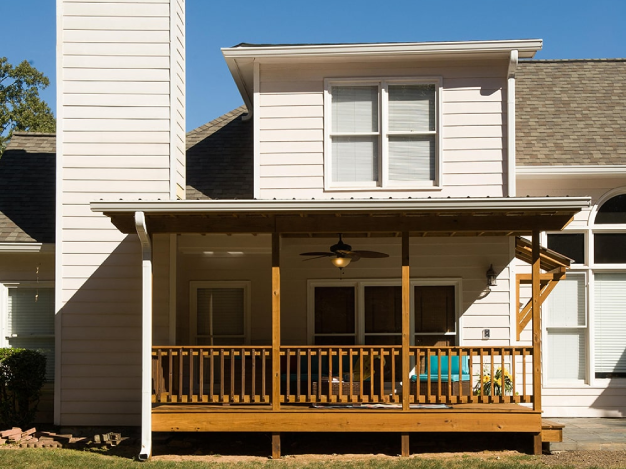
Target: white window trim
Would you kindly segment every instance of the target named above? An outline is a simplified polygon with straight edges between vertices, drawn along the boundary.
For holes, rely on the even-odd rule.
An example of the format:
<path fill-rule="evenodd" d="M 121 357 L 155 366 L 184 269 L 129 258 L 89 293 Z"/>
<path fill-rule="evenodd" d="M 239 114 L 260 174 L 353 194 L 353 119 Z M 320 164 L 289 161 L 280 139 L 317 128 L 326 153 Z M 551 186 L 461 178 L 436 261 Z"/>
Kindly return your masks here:
<path fill-rule="evenodd" d="M 313 344 L 315 337 L 315 309 L 314 292 L 316 287 L 354 287 L 356 311 L 355 317 L 356 345 L 364 344 L 365 335 L 364 314 L 364 288 L 370 286 L 401 286 L 401 279 L 393 279 L 335 280 L 332 279 L 316 280 L 308 279 L 307 284 L 307 339 L 309 344 Z M 410 310 L 414 311 L 414 302 L 413 287 L 418 286 L 453 286 L 455 290 L 455 316 L 456 332 L 445 335 L 455 335 L 458 340 L 457 344 L 462 344 L 462 318 L 461 314 L 462 300 L 462 278 L 442 278 L 420 279 L 415 278 L 410 280 L 411 293 L 410 298 Z M 410 315 L 410 330 L 414 331 L 414 314 Z M 414 346 L 415 333 L 410 333 L 410 344 Z M 345 336 L 345 334 L 325 334 L 329 335 Z M 382 333 L 379 335 L 394 335 L 391 333 Z"/>
<path fill-rule="evenodd" d="M 572 273 L 583 277 L 585 293 L 585 324 L 581 326 L 548 326 L 547 323 L 542 327 L 542 343 L 545 344 L 542 348 L 542 353 L 546 356 L 542 363 L 542 376 L 546 377 L 542 386 L 547 389 L 554 388 L 561 388 L 564 386 L 582 386 L 589 382 L 590 351 L 589 350 L 590 341 L 589 300 L 589 274 L 587 270 L 574 270 Z M 580 330 L 584 331 L 585 359 L 585 376 L 581 379 L 557 380 L 550 377 L 548 369 L 549 357 L 550 351 L 548 345 L 548 334 L 549 330 L 559 331 Z M 581 266 L 580 263 L 575 265 Z M 547 308 L 547 302 L 545 304 Z"/>
<path fill-rule="evenodd" d="M 581 272 L 586 274 L 587 283 L 586 287 L 587 325 L 586 343 L 587 351 L 585 358 L 587 360 L 586 367 L 586 375 L 584 383 L 580 380 L 570 382 L 570 386 L 579 388 L 584 387 L 592 389 L 606 389 L 609 385 L 613 388 L 626 388 L 626 378 L 595 378 L 595 371 L 595 273 L 624 273 L 626 269 L 626 264 L 598 264 L 593 262 L 594 256 L 594 233 L 619 232 L 626 232 L 626 224 L 596 224 L 595 220 L 599 209 L 604 203 L 616 196 L 626 193 L 626 185 L 611 190 L 602 195 L 594 204 L 591 210 L 585 227 L 578 227 L 570 229 L 566 228 L 562 231 L 555 234 L 585 233 L 585 264 L 575 264 L 571 266 L 572 273 Z M 563 388 L 563 382 L 551 383 L 543 382 L 543 388 Z M 547 237 L 544 233 L 543 241 L 547 246 Z M 542 337 L 545 344 L 546 336 L 544 330 Z M 542 369 L 543 376 L 547 376 L 545 368 Z M 548 347 L 543 347 L 544 351 Z"/>
<path fill-rule="evenodd" d="M 203 288 L 241 288 L 244 292 L 244 344 L 249 344 L 251 335 L 251 281 L 190 281 L 190 316 L 189 320 L 190 330 L 190 343 L 197 346 L 197 290 Z"/>
<path fill-rule="evenodd" d="M 442 189 L 442 149 L 443 81 L 442 76 L 426 76 L 422 77 L 379 77 L 357 78 L 325 78 L 324 84 L 324 191 L 350 191 L 361 190 L 365 191 L 396 190 L 433 190 Z M 388 177 L 388 109 L 387 88 L 389 84 L 395 85 L 400 84 L 435 84 L 436 94 L 435 130 L 429 134 L 435 133 L 435 181 L 405 182 L 389 182 Z M 331 118 L 332 101 L 331 86 L 348 86 L 350 85 L 378 86 L 378 103 L 379 113 L 378 120 L 379 126 L 378 131 L 370 135 L 379 135 L 379 180 L 370 182 L 341 183 L 333 182 L 332 177 L 331 131 L 332 125 Z"/>

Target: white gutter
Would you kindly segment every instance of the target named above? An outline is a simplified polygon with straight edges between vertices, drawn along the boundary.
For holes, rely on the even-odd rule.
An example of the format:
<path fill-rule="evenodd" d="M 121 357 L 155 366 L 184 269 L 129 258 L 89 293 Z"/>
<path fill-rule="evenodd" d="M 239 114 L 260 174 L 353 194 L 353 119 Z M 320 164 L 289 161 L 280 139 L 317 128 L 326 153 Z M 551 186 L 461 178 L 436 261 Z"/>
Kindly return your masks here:
<path fill-rule="evenodd" d="M 558 176 L 586 177 L 590 176 L 599 177 L 622 177 L 626 176 L 626 165 L 595 165 L 555 166 L 517 166 L 516 173 L 519 178 L 544 178 Z"/>
<path fill-rule="evenodd" d="M 0 243 L 0 252 L 11 252 L 15 253 L 30 252 L 40 252 L 44 250 L 42 243 Z"/>
<path fill-rule="evenodd" d="M 375 210 L 390 212 L 414 211 L 446 211 L 453 212 L 465 210 L 499 211 L 550 210 L 579 210 L 590 206 L 590 197 L 522 197 L 488 198 L 445 198 L 395 199 L 313 200 L 190 200 L 168 201 L 102 201 L 90 202 L 91 210 L 95 212 L 126 213 L 141 211 L 147 214 L 163 212 L 174 213 L 215 213 L 236 211 L 254 213 L 283 213 L 309 211 L 314 212 L 365 212 Z"/>
<path fill-rule="evenodd" d="M 139 210 L 135 214 L 135 224 L 142 250 L 142 334 L 141 357 L 142 365 L 141 388 L 141 446 L 139 460 L 147 460 L 151 455 L 152 432 L 151 405 L 152 376 L 151 363 L 152 333 L 152 253 L 151 242 L 147 230 L 145 214 Z"/>
<path fill-rule="evenodd" d="M 391 54 L 437 54 L 466 52 L 481 53 L 508 53 L 512 50 L 519 50 L 522 58 L 532 58 L 536 52 L 542 48 L 543 41 L 539 39 L 528 39 L 526 40 L 469 41 L 443 42 L 393 43 L 343 44 L 278 45 L 258 46 L 241 46 L 221 49 L 225 59 L 239 57 L 258 58 L 273 57 L 340 56 L 379 55 L 387 56 Z"/>
<path fill-rule="evenodd" d="M 516 194 L 516 178 L 515 174 L 516 164 L 516 145 L 515 134 L 516 112 L 515 108 L 516 90 L 515 74 L 518 63 L 519 54 L 517 50 L 511 50 L 510 55 L 507 77 L 507 168 L 508 177 L 507 179 L 508 185 L 507 195 L 513 198 Z"/>

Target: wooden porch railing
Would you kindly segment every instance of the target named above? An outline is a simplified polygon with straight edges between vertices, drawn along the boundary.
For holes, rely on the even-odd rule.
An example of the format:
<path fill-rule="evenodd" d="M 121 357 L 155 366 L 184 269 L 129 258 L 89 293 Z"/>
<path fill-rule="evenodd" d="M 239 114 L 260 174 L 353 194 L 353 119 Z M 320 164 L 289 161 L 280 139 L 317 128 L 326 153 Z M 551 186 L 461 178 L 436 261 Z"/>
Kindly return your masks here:
<path fill-rule="evenodd" d="M 409 391 L 409 402 L 413 404 L 508 403 L 532 403 L 532 347 L 410 347 L 409 355 L 411 376 L 404 380 L 402 376 L 402 346 L 281 346 L 280 351 L 280 403 L 325 404 L 401 404 L 403 390 Z M 237 346 L 233 347 L 205 346 L 179 347 L 153 347 L 153 403 L 165 403 L 270 404 L 272 393 L 271 346 Z"/>

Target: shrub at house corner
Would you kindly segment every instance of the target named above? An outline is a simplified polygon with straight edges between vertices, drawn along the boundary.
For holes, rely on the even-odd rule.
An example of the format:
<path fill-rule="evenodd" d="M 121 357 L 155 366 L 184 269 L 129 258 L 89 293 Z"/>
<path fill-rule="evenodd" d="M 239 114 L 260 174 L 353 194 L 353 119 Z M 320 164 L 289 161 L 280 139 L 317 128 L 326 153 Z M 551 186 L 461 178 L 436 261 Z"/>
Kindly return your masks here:
<path fill-rule="evenodd" d="M 39 351 L 14 348 L 0 349 L 0 426 L 5 427 L 26 427 L 33 423 L 46 374 L 46 356 Z"/>

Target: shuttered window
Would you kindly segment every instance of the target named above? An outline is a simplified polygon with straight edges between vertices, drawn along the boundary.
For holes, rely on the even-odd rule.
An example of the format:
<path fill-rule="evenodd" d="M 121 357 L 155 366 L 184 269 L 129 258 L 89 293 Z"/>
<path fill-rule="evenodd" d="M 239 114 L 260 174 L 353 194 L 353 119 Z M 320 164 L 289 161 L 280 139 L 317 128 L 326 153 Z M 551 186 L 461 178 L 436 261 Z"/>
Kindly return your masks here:
<path fill-rule="evenodd" d="M 432 187 L 437 181 L 438 111 L 437 103 L 440 83 L 415 83 L 390 80 L 377 80 L 356 84 L 335 84 L 327 82 L 328 97 L 326 114 L 326 124 L 328 129 L 327 154 L 331 169 L 327 174 L 331 187 L 409 187 L 425 185 Z"/>
<path fill-rule="evenodd" d="M 239 345 L 247 343 L 247 332 L 246 328 L 248 303 L 247 296 L 247 285 L 222 286 L 221 281 L 219 286 L 213 285 L 209 282 L 192 282 L 192 332 L 195 336 L 195 342 L 199 345 Z"/>
<path fill-rule="evenodd" d="M 595 332 L 594 336 L 595 356 L 595 372 L 596 378 L 626 378 L 626 273 L 596 273 L 595 278 L 595 290 L 594 294 L 595 302 Z"/>
<path fill-rule="evenodd" d="M 38 350 L 45 354 L 47 360 L 46 369 L 46 379 L 51 382 L 54 378 L 55 359 L 54 316 L 54 288 L 8 288 L 8 301 L 6 333 L 6 341 L 10 347 Z"/>

